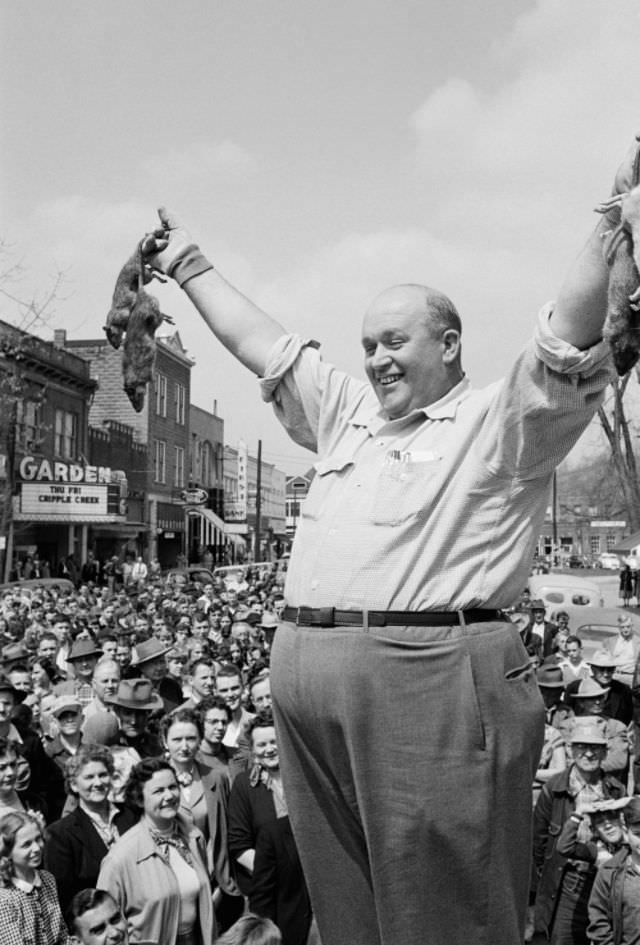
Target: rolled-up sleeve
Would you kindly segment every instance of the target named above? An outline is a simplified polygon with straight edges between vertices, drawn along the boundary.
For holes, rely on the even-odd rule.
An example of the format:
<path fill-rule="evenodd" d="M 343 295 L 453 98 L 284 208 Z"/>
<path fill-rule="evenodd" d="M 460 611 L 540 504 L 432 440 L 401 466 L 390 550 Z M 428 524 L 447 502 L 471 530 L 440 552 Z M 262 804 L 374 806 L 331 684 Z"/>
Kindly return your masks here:
<path fill-rule="evenodd" d="M 614 373 L 609 346 L 602 340 L 586 350 L 579 349 L 555 335 L 550 326 L 550 318 L 553 312 L 553 303 L 547 303 L 541 310 L 538 316 L 533 342 L 535 354 L 550 370 L 558 374 L 589 377 L 600 372 L 604 373 L 607 379 L 612 378 Z"/>
<path fill-rule="evenodd" d="M 328 431 L 333 429 L 336 417 L 360 404 L 368 386 L 323 361 L 319 351 L 319 343 L 295 334 L 287 334 L 277 340 L 268 354 L 264 377 L 260 379 L 261 394 L 264 401 L 272 403 L 275 414 L 295 442 L 317 453 Z"/>
<path fill-rule="evenodd" d="M 516 361 L 510 372 L 499 386 L 497 396 L 488 413 L 485 424 L 485 436 L 479 447 L 488 466 L 499 476 L 527 480 L 549 475 L 573 447 L 601 404 L 605 388 L 614 376 L 609 347 L 602 341 L 586 350 L 580 350 L 554 334 L 548 321 L 554 307 L 548 303 L 539 314 L 534 337 Z"/>

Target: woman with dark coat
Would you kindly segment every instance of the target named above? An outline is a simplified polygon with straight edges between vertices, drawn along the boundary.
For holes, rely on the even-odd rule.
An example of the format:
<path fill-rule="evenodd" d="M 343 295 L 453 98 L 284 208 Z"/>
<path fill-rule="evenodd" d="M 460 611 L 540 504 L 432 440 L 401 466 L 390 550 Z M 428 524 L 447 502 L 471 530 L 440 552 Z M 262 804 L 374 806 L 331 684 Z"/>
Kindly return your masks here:
<path fill-rule="evenodd" d="M 109 796 L 114 768 L 109 748 L 97 745 L 85 745 L 68 760 L 66 772 L 68 791 L 78 799 L 78 806 L 73 812 L 50 825 L 47 829 L 44 856 L 45 868 L 55 876 L 61 906 L 64 914 L 76 893 L 83 889 L 95 887 L 102 862 L 108 851 L 118 838 L 137 822 L 138 817 L 132 810 L 110 803 Z"/>
<path fill-rule="evenodd" d="M 229 852 L 234 862 L 238 884 L 244 895 L 249 895 L 254 865 L 257 836 L 262 827 L 287 814 L 282 785 L 273 718 L 270 710 L 259 713 L 250 721 L 247 733 L 250 740 L 252 756 L 252 764 L 249 770 L 240 772 L 233 782 L 229 803 Z"/>

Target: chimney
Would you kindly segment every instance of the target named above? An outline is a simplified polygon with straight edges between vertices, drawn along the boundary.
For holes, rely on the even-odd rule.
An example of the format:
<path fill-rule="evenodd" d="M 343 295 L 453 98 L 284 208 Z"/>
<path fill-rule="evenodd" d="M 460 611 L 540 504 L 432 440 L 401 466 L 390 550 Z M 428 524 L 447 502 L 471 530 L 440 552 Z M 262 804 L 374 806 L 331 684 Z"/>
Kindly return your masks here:
<path fill-rule="evenodd" d="M 56 347 L 63 348 L 65 347 L 67 339 L 66 329 L 54 329 L 53 343 Z"/>
<path fill-rule="evenodd" d="M 216 416 L 217 416 L 217 399 L 214 399 L 213 404 L 213 415 Z"/>

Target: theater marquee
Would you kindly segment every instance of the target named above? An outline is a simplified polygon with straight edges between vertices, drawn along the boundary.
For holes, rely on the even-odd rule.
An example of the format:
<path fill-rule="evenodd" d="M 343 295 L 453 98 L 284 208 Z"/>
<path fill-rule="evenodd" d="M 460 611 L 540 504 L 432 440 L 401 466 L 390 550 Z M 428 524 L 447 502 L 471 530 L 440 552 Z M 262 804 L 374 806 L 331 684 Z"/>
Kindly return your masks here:
<path fill-rule="evenodd" d="M 120 501 L 120 484 L 113 481 L 111 469 L 107 467 L 57 461 L 40 460 L 27 456 L 19 464 L 19 474 L 18 517 L 23 520 L 30 518 L 36 521 L 52 521 L 56 519 L 66 522 L 108 521 L 121 516 Z"/>

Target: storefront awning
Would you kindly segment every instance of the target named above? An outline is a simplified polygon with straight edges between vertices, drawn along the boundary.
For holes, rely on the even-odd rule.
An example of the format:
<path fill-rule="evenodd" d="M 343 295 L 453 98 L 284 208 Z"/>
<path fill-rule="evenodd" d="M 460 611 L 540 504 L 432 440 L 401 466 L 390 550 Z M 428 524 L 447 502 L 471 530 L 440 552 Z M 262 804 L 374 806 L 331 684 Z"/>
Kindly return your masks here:
<path fill-rule="evenodd" d="M 141 533 L 146 533 L 149 529 L 149 525 L 145 523 L 127 523 L 117 524 L 93 524 L 92 531 L 98 535 L 113 535 L 125 537 L 128 536 L 135 536 Z"/>
<path fill-rule="evenodd" d="M 208 545 L 223 544 L 225 537 L 225 522 L 211 510 L 207 508 L 202 507 L 188 510 L 189 517 L 200 517 L 202 524 L 202 531 L 201 540 L 203 544 Z"/>
<path fill-rule="evenodd" d="M 67 516 L 59 514 L 51 513 L 30 514 L 18 512 L 14 512 L 14 521 L 21 522 L 32 522 L 53 524 L 60 525 L 108 525 L 112 527 L 122 524 L 126 529 L 126 523 L 122 523 L 120 519 L 113 517 L 83 515 L 82 517 L 78 516 Z"/>

